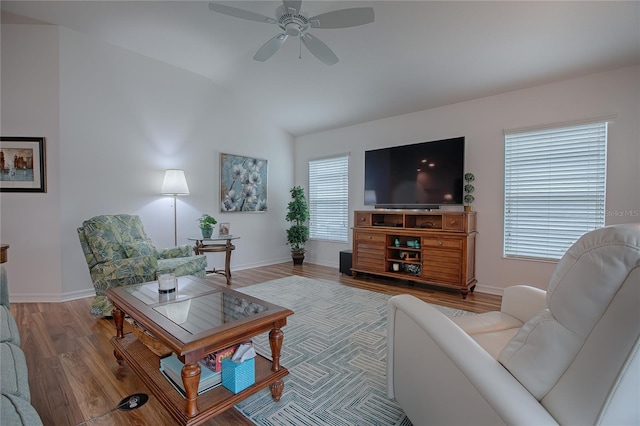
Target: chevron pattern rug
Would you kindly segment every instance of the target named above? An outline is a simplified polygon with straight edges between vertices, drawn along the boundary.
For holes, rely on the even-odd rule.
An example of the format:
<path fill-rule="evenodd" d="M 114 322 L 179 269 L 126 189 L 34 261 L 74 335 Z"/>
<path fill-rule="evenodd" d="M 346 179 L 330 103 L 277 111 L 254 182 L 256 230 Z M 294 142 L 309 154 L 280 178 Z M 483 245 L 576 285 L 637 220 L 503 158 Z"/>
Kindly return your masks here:
<path fill-rule="evenodd" d="M 279 404 L 274 402 L 268 389 L 261 391 L 235 407 L 257 425 L 333 426 L 394 425 L 410 426 L 411 422 L 397 404 L 386 396 L 386 320 L 388 295 L 345 286 L 335 282 L 292 276 L 238 289 L 242 292 L 293 310 L 295 314 L 289 317 L 287 326 L 283 327 L 284 337 L 281 362 L 291 372 L 285 379 L 285 388 Z M 259 353 L 270 355 L 268 336 L 264 334 L 253 339 Z M 473 313 L 432 305 L 449 316 L 471 315 Z"/>

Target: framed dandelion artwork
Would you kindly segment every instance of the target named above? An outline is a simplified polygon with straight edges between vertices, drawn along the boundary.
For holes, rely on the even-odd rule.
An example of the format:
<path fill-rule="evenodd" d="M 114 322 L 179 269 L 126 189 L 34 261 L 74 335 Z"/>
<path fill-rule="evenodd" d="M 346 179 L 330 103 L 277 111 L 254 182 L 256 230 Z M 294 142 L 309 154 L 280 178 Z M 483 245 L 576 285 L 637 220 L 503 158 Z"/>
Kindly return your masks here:
<path fill-rule="evenodd" d="M 221 212 L 267 212 L 267 160 L 253 158 L 221 153 L 220 175 L 221 188 L 220 193 L 221 201 L 220 205 Z"/>

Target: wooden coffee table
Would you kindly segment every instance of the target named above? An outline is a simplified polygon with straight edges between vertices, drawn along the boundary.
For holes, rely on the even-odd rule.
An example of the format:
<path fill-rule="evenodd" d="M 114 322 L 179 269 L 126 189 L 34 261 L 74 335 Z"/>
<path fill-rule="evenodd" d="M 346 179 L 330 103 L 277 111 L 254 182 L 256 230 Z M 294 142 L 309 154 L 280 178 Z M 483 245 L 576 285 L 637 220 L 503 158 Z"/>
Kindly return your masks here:
<path fill-rule="evenodd" d="M 288 374 L 288 370 L 280 365 L 280 354 L 284 336 L 281 329 L 286 323 L 286 319 L 293 311 L 244 294 L 206 280 L 190 276 L 178 277 L 178 289 L 176 293 L 167 295 L 159 294 L 157 282 L 107 289 L 106 294 L 114 305 L 113 314 L 117 334 L 111 341 L 115 349 L 114 354 L 119 364 L 124 360 L 149 388 L 178 423 L 184 425 L 200 424 L 230 408 L 242 400 L 269 386 L 274 401 L 279 401 L 284 387 L 283 377 Z M 272 361 L 258 354 L 255 360 L 255 384 L 236 394 L 220 385 L 198 396 L 198 386 L 201 368 L 197 362 L 207 355 L 248 340 L 263 332 L 269 332 Z M 186 400 L 160 372 L 160 358 L 132 334 L 123 334 L 123 322 L 126 314 L 174 352 L 185 365 L 181 372 L 186 395 Z"/>

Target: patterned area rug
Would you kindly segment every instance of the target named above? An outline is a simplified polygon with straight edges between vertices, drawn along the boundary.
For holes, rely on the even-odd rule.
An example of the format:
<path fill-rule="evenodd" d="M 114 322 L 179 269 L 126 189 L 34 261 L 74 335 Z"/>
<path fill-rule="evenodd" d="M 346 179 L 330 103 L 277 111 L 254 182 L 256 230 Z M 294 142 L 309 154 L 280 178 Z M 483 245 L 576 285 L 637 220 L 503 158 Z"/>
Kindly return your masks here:
<path fill-rule="evenodd" d="M 412 425 L 401 408 L 386 395 L 386 320 L 388 295 L 345 286 L 335 282 L 292 276 L 238 289 L 242 292 L 291 309 L 295 312 L 283 329 L 284 339 L 281 362 L 291 373 L 284 379 L 285 387 L 280 403 L 273 402 L 269 389 L 261 391 L 235 407 L 257 425 L 361 426 L 366 425 Z M 268 336 L 265 334 L 254 338 L 254 344 L 259 353 L 270 355 Z M 449 316 L 474 315 L 468 312 L 432 305 Z"/>

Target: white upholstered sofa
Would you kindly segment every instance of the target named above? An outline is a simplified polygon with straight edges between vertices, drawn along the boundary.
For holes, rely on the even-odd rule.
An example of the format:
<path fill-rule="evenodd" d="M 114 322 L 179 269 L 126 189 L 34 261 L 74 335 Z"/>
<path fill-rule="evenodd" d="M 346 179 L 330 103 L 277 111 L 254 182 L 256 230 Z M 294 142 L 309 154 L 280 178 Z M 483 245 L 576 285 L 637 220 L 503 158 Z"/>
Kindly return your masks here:
<path fill-rule="evenodd" d="M 407 295 L 393 296 L 388 304 L 388 351 L 387 366 L 388 396 L 396 399 L 414 425 L 488 425 L 509 424 L 640 425 L 640 223 L 605 227 L 585 234 L 565 254 L 558 264 L 545 291 L 526 286 L 516 286 L 505 289 L 501 311 L 450 319 L 417 298 Z"/>

